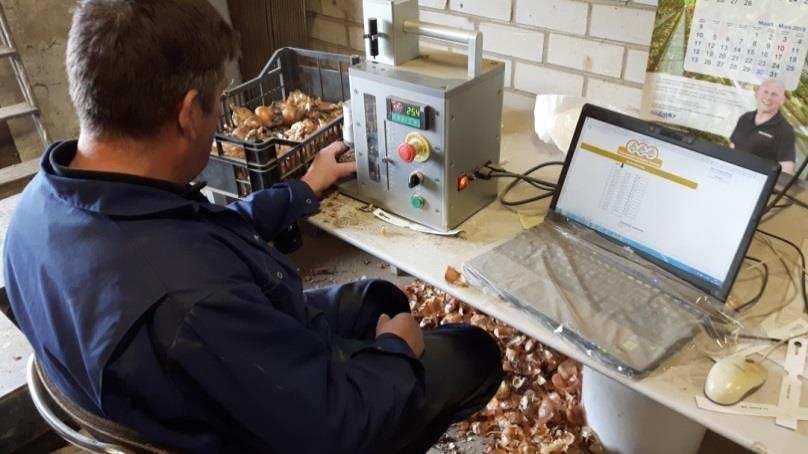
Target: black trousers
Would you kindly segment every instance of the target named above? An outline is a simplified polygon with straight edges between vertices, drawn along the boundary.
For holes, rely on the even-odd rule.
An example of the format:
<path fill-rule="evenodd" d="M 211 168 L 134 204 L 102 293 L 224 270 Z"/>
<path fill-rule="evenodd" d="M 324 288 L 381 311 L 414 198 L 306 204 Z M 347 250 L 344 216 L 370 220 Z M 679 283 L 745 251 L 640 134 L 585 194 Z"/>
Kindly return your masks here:
<path fill-rule="evenodd" d="M 434 445 L 451 424 L 464 420 L 483 408 L 495 394 L 503 377 L 501 365 L 501 353 L 494 339 L 482 329 L 464 324 L 443 325 L 424 334 L 425 350 L 421 360 L 425 370 L 426 403 L 420 415 L 399 429 L 394 445 L 389 447 L 389 452 L 422 453 Z M 375 338 L 376 323 L 381 314 L 386 314 L 392 318 L 397 314 L 410 311 L 407 296 L 392 283 L 379 280 L 367 280 L 322 289 L 306 291 L 308 304 L 324 312 L 330 323 L 341 337 L 360 340 L 369 340 Z"/>

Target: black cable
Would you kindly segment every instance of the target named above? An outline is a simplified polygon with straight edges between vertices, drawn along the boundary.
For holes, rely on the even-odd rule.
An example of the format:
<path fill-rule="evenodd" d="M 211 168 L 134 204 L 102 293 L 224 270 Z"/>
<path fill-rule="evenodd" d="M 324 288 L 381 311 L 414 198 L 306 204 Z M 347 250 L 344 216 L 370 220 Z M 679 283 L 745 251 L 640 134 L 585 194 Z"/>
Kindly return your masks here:
<path fill-rule="evenodd" d="M 808 165 L 808 158 L 806 158 L 791 178 L 784 187 L 782 191 L 780 191 L 772 202 L 764 209 L 763 214 L 765 214 L 771 209 L 776 206 L 779 202 L 786 194 L 790 189 L 797 181 L 801 175 Z"/>
<path fill-rule="evenodd" d="M 508 184 L 499 196 L 500 202 L 506 206 L 518 206 L 537 201 L 554 195 L 557 188 L 557 183 L 544 180 L 529 176 L 534 172 L 546 167 L 555 165 L 562 166 L 565 164 L 559 161 L 552 161 L 539 164 L 529 169 L 523 173 L 515 173 L 499 168 L 487 164 L 475 172 L 475 176 L 482 179 L 501 178 L 513 178 L 513 181 Z M 505 196 L 521 182 L 526 183 L 543 192 L 537 196 L 514 201 L 506 200 Z"/>
<path fill-rule="evenodd" d="M 763 294 L 768 283 L 769 277 L 769 269 L 765 262 L 752 256 L 748 256 L 744 258 L 746 259 L 761 264 L 763 268 L 763 276 L 762 283 L 760 289 L 756 295 L 752 298 L 741 305 L 733 309 L 739 312 L 744 309 L 757 303 L 761 298 Z"/>
<path fill-rule="evenodd" d="M 804 202 L 801 200 L 789 194 L 784 194 L 783 197 L 787 199 L 793 204 L 805 209 L 808 209 L 808 203 Z M 775 189 L 774 193 L 779 195 L 783 192 L 780 191 L 776 191 Z"/>
<path fill-rule="evenodd" d="M 800 278 L 800 288 L 804 305 L 804 311 L 808 314 L 808 295 L 806 291 L 806 260 L 801 248 L 791 241 L 783 237 L 758 229 L 757 232 L 778 240 L 790 246 L 796 250 L 800 258 L 801 269 L 799 274 Z"/>
<path fill-rule="evenodd" d="M 793 202 L 789 200 L 781 204 L 775 205 L 769 208 L 774 209 L 774 208 L 781 209 L 788 208 L 794 205 L 794 203 Z"/>

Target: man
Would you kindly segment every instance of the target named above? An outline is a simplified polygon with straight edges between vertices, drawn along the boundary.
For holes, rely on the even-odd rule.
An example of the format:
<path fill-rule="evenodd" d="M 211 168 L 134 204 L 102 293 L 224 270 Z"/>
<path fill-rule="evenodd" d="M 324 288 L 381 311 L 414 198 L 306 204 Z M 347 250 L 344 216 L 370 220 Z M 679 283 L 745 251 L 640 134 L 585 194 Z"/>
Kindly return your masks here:
<path fill-rule="evenodd" d="M 756 93 L 757 110 L 745 113 L 740 117 L 730 138 L 730 147 L 766 158 L 780 162 L 783 171 L 787 173 L 794 173 L 796 157 L 795 150 L 795 136 L 793 128 L 781 114 L 780 109 L 786 100 L 784 85 L 780 81 L 773 79 L 768 79 L 759 86 Z"/>
<path fill-rule="evenodd" d="M 448 426 L 482 408 L 494 394 L 502 377 L 499 348 L 490 336 L 476 328 L 459 324 L 423 334 L 409 312 L 407 297 L 391 283 L 368 280 L 304 294 L 294 264 L 269 244 L 299 219 L 318 210 L 317 197 L 337 179 L 355 171 L 354 165 L 335 162 L 345 147 L 337 143 L 321 151 L 301 181 L 287 181 L 226 207 L 209 204 L 189 182 L 205 168 L 218 116 L 216 100 L 224 85 L 224 63 L 235 55 L 235 33 L 205 0 L 84 0 L 76 6 L 67 52 L 70 93 L 82 127 L 79 140 L 54 144 L 43 154 L 41 171 L 25 190 L 7 235 L 5 265 L 7 291 L 15 315 L 47 375 L 70 398 L 87 410 L 136 430 L 153 443 L 182 452 L 424 452 Z"/>

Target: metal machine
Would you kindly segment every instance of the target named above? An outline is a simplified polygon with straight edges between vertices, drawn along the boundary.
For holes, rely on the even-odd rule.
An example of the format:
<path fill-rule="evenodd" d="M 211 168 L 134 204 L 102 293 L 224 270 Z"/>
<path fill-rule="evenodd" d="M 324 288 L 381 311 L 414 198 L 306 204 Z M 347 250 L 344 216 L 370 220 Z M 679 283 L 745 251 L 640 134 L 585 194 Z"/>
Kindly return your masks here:
<path fill-rule="evenodd" d="M 346 116 L 346 130 L 352 131 L 358 169 L 357 180 L 342 185 L 341 190 L 351 196 L 418 223 L 442 231 L 454 228 L 495 199 L 496 182 L 488 180 L 473 180 L 474 171 L 487 163 L 498 163 L 500 155 L 500 133 L 503 97 L 504 63 L 482 59 L 482 35 L 478 32 L 454 29 L 418 22 L 418 0 L 364 0 L 366 60 L 349 68 L 351 96 L 350 115 Z M 433 52 L 427 55 L 419 53 L 419 36 L 425 36 L 468 45 L 468 58 L 460 54 Z"/>

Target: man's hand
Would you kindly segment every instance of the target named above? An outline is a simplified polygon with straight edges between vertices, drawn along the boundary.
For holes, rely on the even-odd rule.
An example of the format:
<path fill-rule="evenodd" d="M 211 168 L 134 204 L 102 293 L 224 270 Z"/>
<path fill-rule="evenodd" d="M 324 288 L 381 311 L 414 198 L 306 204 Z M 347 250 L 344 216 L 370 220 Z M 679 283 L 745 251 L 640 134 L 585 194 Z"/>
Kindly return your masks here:
<path fill-rule="evenodd" d="M 404 340 L 409 346 L 416 357 L 420 357 L 424 349 L 424 343 L 422 330 L 411 314 L 407 313 L 400 313 L 392 319 L 384 313 L 379 318 L 376 329 L 376 338 L 385 333 L 392 333 Z"/>
<path fill-rule="evenodd" d="M 318 152 L 306 174 L 300 180 L 309 185 L 315 194 L 319 196 L 327 189 L 340 179 L 348 176 L 356 171 L 356 162 L 337 163 L 337 157 L 349 150 L 342 142 L 335 142 Z"/>

